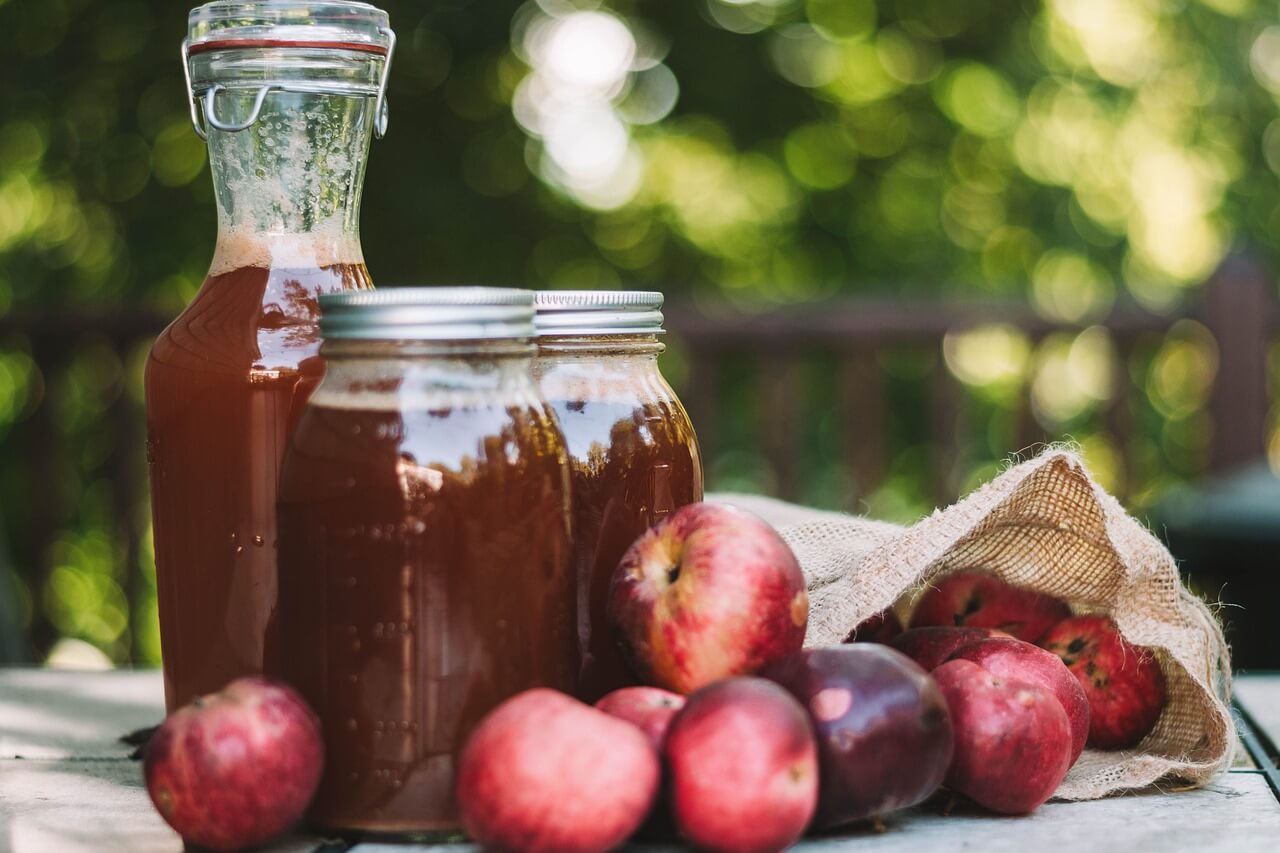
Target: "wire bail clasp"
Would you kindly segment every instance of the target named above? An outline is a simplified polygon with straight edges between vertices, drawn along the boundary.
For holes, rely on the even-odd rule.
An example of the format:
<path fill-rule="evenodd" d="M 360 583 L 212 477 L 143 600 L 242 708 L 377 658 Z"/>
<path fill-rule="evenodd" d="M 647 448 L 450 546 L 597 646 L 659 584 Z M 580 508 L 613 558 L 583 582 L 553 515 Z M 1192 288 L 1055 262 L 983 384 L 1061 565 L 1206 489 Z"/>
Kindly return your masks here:
<path fill-rule="evenodd" d="M 389 124 L 389 105 L 387 97 L 387 91 L 392 61 L 396 45 L 396 35 L 389 27 L 379 27 L 379 33 L 387 37 L 387 50 L 379 84 L 377 98 L 375 104 L 375 120 L 374 127 L 375 137 L 379 139 L 384 137 Z"/>
<path fill-rule="evenodd" d="M 218 94 L 233 89 L 221 83 L 214 83 L 197 92 L 193 86 L 190 63 L 191 49 L 190 38 L 183 40 L 180 51 L 192 127 L 200 138 L 207 141 L 209 126 L 221 132 L 237 133 L 247 129 L 258 121 L 268 95 L 274 91 L 283 91 L 339 95 L 376 94 L 373 130 L 376 138 L 384 138 L 389 124 L 389 106 L 387 95 L 390 71 L 396 43 L 395 33 L 389 27 L 380 27 L 378 31 L 388 40 L 376 93 L 365 90 L 360 92 L 352 88 L 299 81 L 272 82 L 248 87 L 256 90 L 249 116 L 241 122 L 226 121 L 218 117 L 216 103 Z M 203 109 L 197 107 L 197 100 L 203 101 Z M 343 45 L 335 45 L 333 49 L 343 49 Z M 314 49 L 318 45 L 310 44 L 305 46 Z"/>

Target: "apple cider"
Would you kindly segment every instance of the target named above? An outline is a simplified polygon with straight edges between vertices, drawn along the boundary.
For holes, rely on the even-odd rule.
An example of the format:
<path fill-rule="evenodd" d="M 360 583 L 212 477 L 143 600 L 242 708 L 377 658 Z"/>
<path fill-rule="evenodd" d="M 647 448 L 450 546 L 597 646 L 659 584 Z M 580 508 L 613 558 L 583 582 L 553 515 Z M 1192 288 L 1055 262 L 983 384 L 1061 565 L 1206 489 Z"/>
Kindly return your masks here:
<path fill-rule="evenodd" d="M 570 548 L 568 467 L 563 439 L 529 374 L 532 332 L 532 293 L 479 289 L 400 289 L 323 300 L 327 374 L 307 405 L 287 450 L 280 488 L 280 601 L 283 676 L 304 695 L 322 721 L 327 766 L 308 818 L 320 826 L 402 833 L 456 828 L 453 788 L 455 760 L 470 730 L 498 703 L 532 686 L 571 690 L 575 676 L 574 591 Z"/>
<path fill-rule="evenodd" d="M 276 489 L 280 461 L 289 433 L 321 375 L 316 294 L 370 286 L 363 263 L 344 262 L 280 269 L 244 250 L 223 269 L 215 266 L 191 305 L 156 341 L 147 364 L 148 454 L 151 470 L 155 550 L 167 705 L 173 709 L 238 677 L 270 669 L 277 650 Z"/>
<path fill-rule="evenodd" d="M 161 643 L 167 707 L 171 710 L 240 676 L 271 670 L 278 651 L 277 490 L 281 459 L 289 434 L 322 374 L 317 298 L 328 293 L 370 289 L 358 233 L 360 191 L 371 134 L 385 125 L 383 90 L 393 42 L 385 13 L 363 3 L 338 2 L 210 3 L 192 10 L 185 45 L 192 121 L 207 143 L 218 213 L 218 237 L 211 269 L 193 301 L 156 341 L 146 366 L 147 431 Z"/>
<path fill-rule="evenodd" d="M 542 391 L 556 415 L 568 448 L 572 480 L 575 574 L 577 591 L 578 697 L 591 703 L 611 690 L 637 682 L 620 653 L 607 617 L 608 590 L 615 570 L 625 552 L 643 532 L 680 507 L 703 499 L 703 475 L 697 440 L 685 410 L 657 367 L 657 357 L 663 348 L 656 335 L 662 332 L 661 294 L 644 292 L 543 292 L 538 294 L 539 355 L 534 368 Z"/>

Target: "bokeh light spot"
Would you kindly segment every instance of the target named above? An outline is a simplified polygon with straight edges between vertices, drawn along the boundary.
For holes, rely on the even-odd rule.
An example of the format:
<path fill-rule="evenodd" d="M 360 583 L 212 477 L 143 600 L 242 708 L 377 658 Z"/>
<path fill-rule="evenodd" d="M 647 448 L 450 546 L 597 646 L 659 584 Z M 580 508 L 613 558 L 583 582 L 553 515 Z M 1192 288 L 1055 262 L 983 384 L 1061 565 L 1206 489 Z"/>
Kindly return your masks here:
<path fill-rule="evenodd" d="M 874 31 L 877 16 L 875 0 L 806 0 L 805 5 L 806 15 L 816 30 L 827 38 L 844 40 L 864 38 Z"/>
<path fill-rule="evenodd" d="M 815 123 L 797 128 L 787 135 L 784 147 L 784 155 L 789 170 L 801 183 L 813 189 L 828 190 L 843 185 L 853 178 L 856 168 L 856 153 L 851 141 L 837 126 L 824 123 Z"/>
<path fill-rule="evenodd" d="M 939 105 L 947 115 L 959 125 L 980 136 L 993 137 L 1011 132 L 1016 125 L 1020 111 L 1020 102 L 1012 86 L 1004 76 L 990 67 L 977 63 L 965 63 L 954 68 L 946 76 L 937 95 Z"/>
<path fill-rule="evenodd" d="M 769 43 L 769 54 L 775 68 L 782 77 L 795 85 L 810 88 L 826 85 L 832 81 L 840 71 L 841 63 L 839 48 L 823 37 L 811 26 L 803 24 L 792 24 L 779 28 L 772 36 Z"/>
<path fill-rule="evenodd" d="M 1114 282 L 1106 270 L 1081 254 L 1068 250 L 1056 249 L 1048 251 L 1037 263 L 1032 278 L 1032 298 L 1035 308 L 1042 316 L 1067 323 L 1077 323 L 1087 319 L 1098 319 L 1110 310 L 1115 294 Z"/>
<path fill-rule="evenodd" d="M 943 340 L 943 351 L 945 362 L 950 372 L 967 385 L 994 390 L 1000 393 L 1009 392 L 1021 384 L 1026 374 L 1031 354 L 1030 344 L 1025 335 L 1011 325 L 993 324 L 948 333 Z"/>
<path fill-rule="evenodd" d="M 202 173 L 207 156 L 206 146 L 191 130 L 190 123 L 185 115 L 170 122 L 158 135 L 154 144 L 152 169 L 158 184 L 169 187 L 186 186 Z"/>
<path fill-rule="evenodd" d="M 1183 418 L 1198 410 L 1207 402 L 1217 371 L 1217 346 L 1210 332 L 1201 325 L 1189 320 L 1182 320 L 1175 324 L 1151 361 L 1146 384 L 1148 394 L 1153 406 L 1167 418 Z"/>

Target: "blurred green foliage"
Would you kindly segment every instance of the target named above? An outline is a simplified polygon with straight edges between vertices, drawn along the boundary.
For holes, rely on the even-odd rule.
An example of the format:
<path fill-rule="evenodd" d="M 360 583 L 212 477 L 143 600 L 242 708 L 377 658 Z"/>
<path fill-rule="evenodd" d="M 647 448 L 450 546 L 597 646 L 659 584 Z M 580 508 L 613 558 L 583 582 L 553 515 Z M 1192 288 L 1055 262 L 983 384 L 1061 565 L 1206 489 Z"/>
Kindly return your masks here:
<path fill-rule="evenodd" d="M 363 218 L 366 256 L 379 283 L 470 282 L 546 287 L 652 286 L 699 302 L 762 306 L 857 292 L 1025 297 L 1040 315 L 1070 328 L 1038 342 L 1002 324 L 948 337 L 938 353 L 882 353 L 890 444 L 883 481 L 864 505 L 883 517 L 912 518 L 932 505 L 926 400 L 929 375 L 946 368 L 965 385 L 969 408 L 953 479 L 956 490 L 980 483 L 1018 443 L 1018 401 L 1030 396 L 1034 417 L 1049 435 L 1074 435 L 1105 482 L 1126 482 L 1135 507 L 1204 468 L 1209 427 L 1202 410 L 1215 371 L 1215 341 L 1191 320 L 1143 341 L 1118 370 L 1109 333 L 1091 325 L 1121 299 L 1174 315 L 1229 250 L 1243 243 L 1273 261 L 1280 233 L 1279 29 L 1275 4 L 1243 0 L 696 0 L 680 3 L 539 0 L 535 3 L 385 2 L 400 42 L 391 84 L 392 130 L 371 152 Z M 0 501 L 19 582 L 19 608 L 39 653 L 61 635 L 88 641 L 116 661 L 158 660 L 146 495 L 121 509 L 123 472 L 141 469 L 141 366 L 151 332 L 127 318 L 176 314 L 200 285 L 214 244 L 214 211 L 204 148 L 189 126 L 178 54 L 186 9 L 160 0 L 0 0 L 0 46 L 8 60 L 0 84 L 0 315 L 11 321 L 0 338 Z M 844 504 L 854 483 L 830 463 L 847 429 L 833 410 L 806 424 L 805 498 L 826 505 Z M 712 486 L 767 489 L 772 482 L 749 419 L 725 416 L 722 455 L 707 462 Z M 1134 445 L 1122 453 L 1097 416 L 1120 383 L 1139 390 Z M 730 415 L 753 406 L 755 378 L 729 369 L 722 404 Z M 90 317 L 65 336 L 24 331 L 63 316 Z M 793 379 L 817 387 L 825 366 L 799 365 Z M 65 449 L 50 468 L 37 451 L 52 442 Z M 1280 465 L 1280 435 L 1273 416 L 1273 457 Z M 148 532 L 129 554 L 129 528 Z M 682 374 L 678 341 L 667 368 Z"/>

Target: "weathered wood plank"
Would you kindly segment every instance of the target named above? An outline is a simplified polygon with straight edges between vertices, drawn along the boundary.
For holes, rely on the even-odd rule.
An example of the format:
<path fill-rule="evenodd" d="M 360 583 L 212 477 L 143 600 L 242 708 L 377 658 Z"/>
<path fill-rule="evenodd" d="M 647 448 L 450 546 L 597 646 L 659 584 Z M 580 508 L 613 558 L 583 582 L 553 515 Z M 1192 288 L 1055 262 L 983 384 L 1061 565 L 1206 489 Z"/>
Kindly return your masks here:
<path fill-rule="evenodd" d="M 126 757 L 130 750 L 117 739 L 124 733 L 158 723 L 163 717 L 163 691 L 160 673 L 155 671 L 76 672 L 30 668 L 0 669 L 0 759 L 97 759 Z"/>
<path fill-rule="evenodd" d="M 1224 774 L 1204 789 L 1174 794 L 1148 792 L 1090 802 L 1048 803 L 1030 815 L 1016 818 L 994 816 L 974 809 L 956 809 L 949 817 L 915 808 L 885 821 L 888 830 L 880 835 L 865 830 L 846 837 L 810 841 L 802 848 L 813 853 L 854 849 L 871 853 L 913 853 L 974 848 L 990 853 L 1024 853 L 1028 851 L 1124 851 L 1128 853 L 1166 853 L 1171 850 L 1219 851 L 1237 853 L 1280 850 L 1280 806 L 1259 774 L 1237 772 Z"/>
<path fill-rule="evenodd" d="M 48 850 L 159 853 L 177 853 L 181 845 L 151 807 L 142 784 L 139 765 L 122 757 L 127 749 L 115 741 L 121 732 L 155 722 L 162 710 L 161 679 L 157 672 L 78 673 L 0 669 L 0 850 L 29 853 Z M 1029 851 L 1128 851 L 1206 850 L 1250 853 L 1280 849 L 1280 805 L 1260 773 L 1244 770 L 1223 774 L 1205 789 L 1169 795 L 1151 791 L 1086 803 L 1049 803 L 1025 818 L 998 817 L 963 805 L 943 816 L 935 803 L 889 817 L 883 834 L 861 829 L 806 841 L 795 849 L 817 853 L 846 850 L 874 853 L 913 853 L 971 848 L 997 853 Z M 1280 677 L 1239 679 L 1239 697 L 1260 725 L 1280 725 Z M 472 845 L 402 846 L 364 844 L 352 848 L 359 853 L 400 853 L 404 851 L 475 851 Z M 270 848 L 271 853 L 312 850 L 321 839 L 300 836 Z M 673 846 L 637 846 L 630 849 L 658 853 L 680 849 Z"/>
<path fill-rule="evenodd" d="M 1236 700 L 1247 712 L 1254 722 L 1274 745 L 1280 748 L 1280 675 L 1239 676 L 1234 683 L 1234 689 Z"/>

